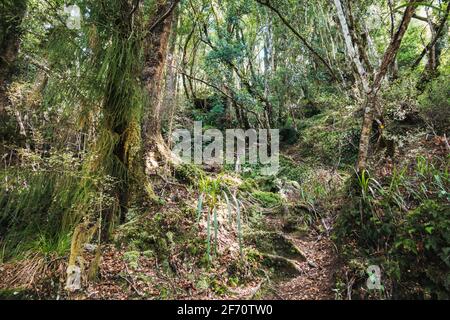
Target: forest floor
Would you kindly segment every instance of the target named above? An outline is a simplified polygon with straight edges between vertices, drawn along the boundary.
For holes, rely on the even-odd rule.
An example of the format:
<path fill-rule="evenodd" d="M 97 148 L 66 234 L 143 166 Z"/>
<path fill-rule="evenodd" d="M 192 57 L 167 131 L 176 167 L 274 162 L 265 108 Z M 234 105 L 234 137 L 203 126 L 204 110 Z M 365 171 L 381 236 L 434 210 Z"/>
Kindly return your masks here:
<path fill-rule="evenodd" d="M 302 233 L 292 230 L 288 218 L 292 213 L 265 214 L 262 219 L 263 230 L 252 230 L 248 232 L 263 232 L 276 236 L 273 241 L 277 242 L 282 239 L 282 244 L 270 249 L 258 248 L 263 255 L 276 260 L 268 266 L 267 278 L 257 276 L 237 286 L 229 285 L 226 268 L 233 258 L 227 252 L 217 262 L 218 267 L 210 272 L 220 274 L 218 281 L 211 279 L 215 276 L 207 273 L 206 278 L 220 290 L 198 286 L 199 282 L 203 281 L 201 268 L 185 267 L 189 264 L 180 257 L 186 252 L 186 247 L 179 247 L 174 255 L 169 261 L 170 267 L 176 273 L 164 271 L 163 264 L 158 258 L 140 253 L 133 257 L 134 251 L 128 248 L 129 242 L 124 246 L 102 244 L 102 257 L 99 267 L 98 280 L 94 281 L 83 280 L 83 292 L 68 295 L 63 290 L 67 265 L 66 259 L 46 257 L 36 255 L 21 261 L 4 264 L 0 269 L 0 274 L 4 280 L 0 286 L 4 296 L 9 289 L 11 295 L 16 298 L 61 299 L 216 299 L 256 299 L 276 300 L 333 299 L 334 275 L 338 267 L 337 253 L 329 234 L 332 227 L 332 219 L 322 219 Z M 178 195 L 184 191 L 183 197 L 188 202 L 195 205 L 196 194 L 173 186 L 166 190 L 168 199 L 173 198 L 172 194 Z M 166 213 L 179 210 L 181 205 L 177 197 L 166 205 Z M 93 251 L 84 253 L 85 270 L 89 269 L 95 255 Z M 150 213 L 142 220 L 153 221 L 153 213 Z M 139 229 L 148 229 L 145 223 L 139 224 Z M 126 230 L 127 237 L 133 232 Z M 221 241 L 237 241 L 232 239 L 225 239 Z M 284 266 L 285 261 L 293 265 Z M 190 273 L 197 274 L 191 278 Z M 237 236 L 230 234 L 231 238 Z"/>
<path fill-rule="evenodd" d="M 199 191 L 190 168 L 182 178 L 176 175 L 164 179 L 155 184 L 155 192 L 164 204 L 151 206 L 149 211 L 130 217 L 130 221 L 116 230 L 111 243 L 101 245 L 101 256 L 96 279 L 82 278 L 82 291 L 71 294 L 64 290 L 67 265 L 67 255 L 61 256 L 36 252 L 22 259 L 0 265 L 0 298 L 77 299 L 222 299 L 313 300 L 334 299 L 335 275 L 340 267 L 337 250 L 331 238 L 335 214 L 332 205 L 325 208 L 312 197 L 313 204 L 305 202 L 300 194 L 299 186 L 294 187 L 288 177 L 270 178 L 225 171 L 220 173 L 203 171 L 212 180 L 221 175 L 245 205 L 243 232 L 245 263 L 239 258 L 238 229 L 235 221 L 229 225 L 225 203 L 220 204 L 219 221 L 219 253 L 209 267 L 204 261 L 207 232 L 206 211 L 199 222 L 196 211 L 199 197 Z M 340 186 L 342 178 L 330 168 L 307 167 L 313 174 L 314 183 Z M 298 158 L 298 145 L 294 145 L 291 150 L 285 150 L 289 168 L 310 166 Z M 95 258 L 95 249 L 84 251 L 82 264 L 87 275 Z M 275 198 L 276 204 L 266 206 L 266 201 Z"/>
<path fill-rule="evenodd" d="M 22 260 L 8 262 L 0 266 L 0 298 L 10 295 L 14 297 L 48 299 L 268 299 L 272 300 L 335 299 L 335 274 L 340 271 L 339 255 L 331 237 L 339 200 L 338 192 L 342 187 L 347 174 L 315 158 L 307 159 L 302 154 L 318 153 L 310 150 L 312 143 L 320 140 L 315 135 L 336 124 L 328 118 L 339 117 L 329 113 L 315 117 L 307 124 L 304 139 L 282 152 L 280 174 L 276 177 L 263 177 L 256 174 L 252 168 L 239 174 L 223 168 L 217 172 L 201 171 L 209 180 L 222 177 L 224 182 L 243 204 L 243 215 L 244 259 L 240 258 L 238 230 L 235 215 L 233 224 L 228 222 L 227 205 L 222 198 L 219 212 L 218 253 L 211 263 L 205 263 L 207 230 L 206 207 L 200 220 L 196 212 L 200 193 L 195 169 L 188 167 L 181 176 L 177 173 L 155 182 L 154 190 L 162 203 L 150 205 L 145 213 L 138 209 L 130 214 L 129 221 L 115 231 L 112 243 L 101 245 L 101 258 L 96 279 L 82 278 L 82 290 L 73 294 L 64 291 L 67 265 L 67 253 L 63 256 L 36 252 Z M 83 255 L 84 270 L 89 271 L 96 252 L 91 250 Z"/>

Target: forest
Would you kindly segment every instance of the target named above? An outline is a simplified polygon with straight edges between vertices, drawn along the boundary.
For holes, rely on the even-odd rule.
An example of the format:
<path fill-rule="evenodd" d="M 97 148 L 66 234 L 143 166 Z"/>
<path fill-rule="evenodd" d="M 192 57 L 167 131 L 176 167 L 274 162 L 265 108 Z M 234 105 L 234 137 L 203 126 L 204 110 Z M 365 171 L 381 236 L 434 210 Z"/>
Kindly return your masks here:
<path fill-rule="evenodd" d="M 0 300 L 450 300 L 450 99 L 449 0 L 0 0 Z"/>

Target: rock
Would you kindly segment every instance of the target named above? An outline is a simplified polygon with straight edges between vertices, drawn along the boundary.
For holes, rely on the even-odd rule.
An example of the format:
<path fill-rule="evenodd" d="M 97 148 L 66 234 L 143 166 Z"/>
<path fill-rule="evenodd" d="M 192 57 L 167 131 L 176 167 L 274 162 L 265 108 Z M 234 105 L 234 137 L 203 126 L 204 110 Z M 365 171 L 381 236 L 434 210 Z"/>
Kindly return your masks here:
<path fill-rule="evenodd" d="M 299 275 L 303 273 L 303 272 L 294 260 L 289 259 L 285 257 L 276 255 L 269 254 L 263 253 L 263 263 L 267 266 L 273 268 L 277 271 L 277 276 L 289 277 Z"/>
<path fill-rule="evenodd" d="M 280 196 L 286 201 L 290 202 L 294 202 L 298 200 L 300 196 L 300 193 L 301 187 L 299 183 L 295 181 L 284 181 L 278 178 L 275 182 L 277 188 L 278 188 Z"/>
<path fill-rule="evenodd" d="M 97 245 L 93 244 L 86 244 L 85 243 L 84 248 L 87 252 L 91 252 L 92 253 L 96 251 L 97 247 Z"/>
<path fill-rule="evenodd" d="M 245 240 L 254 243 L 257 248 L 260 252 L 269 254 L 270 255 L 282 256 L 290 260 L 294 261 L 303 262 L 307 260 L 305 254 L 287 237 L 284 234 L 276 232 L 256 232 L 244 236 Z"/>

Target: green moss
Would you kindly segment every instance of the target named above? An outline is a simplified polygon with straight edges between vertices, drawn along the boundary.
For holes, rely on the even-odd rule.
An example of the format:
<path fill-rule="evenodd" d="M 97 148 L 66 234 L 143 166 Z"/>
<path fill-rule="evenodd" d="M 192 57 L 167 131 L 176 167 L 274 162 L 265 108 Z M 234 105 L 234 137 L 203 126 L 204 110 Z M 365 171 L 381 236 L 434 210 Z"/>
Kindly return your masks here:
<path fill-rule="evenodd" d="M 195 210 L 184 203 L 180 203 L 178 207 L 167 210 L 163 213 L 158 213 L 151 216 L 140 216 L 124 225 L 120 226 L 115 232 L 115 242 L 117 246 L 125 246 L 129 251 L 127 258 L 133 259 L 133 254 L 138 253 L 143 256 L 150 258 L 157 258 L 163 267 L 169 265 L 164 261 L 168 261 L 174 252 L 182 251 L 186 259 L 190 259 L 193 263 L 197 263 L 205 252 L 204 247 L 204 239 L 199 238 L 198 229 L 195 220 Z"/>
<path fill-rule="evenodd" d="M 245 179 L 243 183 L 239 186 L 239 190 L 245 192 L 252 192 L 257 189 L 258 189 L 258 186 L 254 179 L 250 178 L 246 179 Z"/>
<path fill-rule="evenodd" d="M 254 197 L 263 204 L 263 205 L 267 207 L 271 207 L 279 205 L 283 202 L 279 194 L 274 193 L 270 192 L 258 191 L 254 191 L 252 194 L 253 198 Z"/>
<path fill-rule="evenodd" d="M 16 289 L 1 289 L 0 292 L 0 300 L 28 300 L 33 298 L 33 295 L 28 290 L 19 288 L 14 288 Z"/>
<path fill-rule="evenodd" d="M 204 171 L 194 164 L 184 164 L 177 166 L 175 169 L 175 177 L 181 182 L 193 185 L 193 186 L 197 186 L 202 176 L 204 176 Z"/>
<path fill-rule="evenodd" d="M 291 181 L 295 181 L 301 184 L 307 177 L 312 169 L 310 166 L 303 163 L 295 163 L 287 158 L 282 156 L 280 159 L 280 164 L 281 168 L 278 176 L 285 178 Z"/>
<path fill-rule="evenodd" d="M 137 269 L 139 265 L 140 252 L 136 251 L 128 251 L 130 252 L 125 252 L 123 256 L 124 261 L 133 269 Z"/>

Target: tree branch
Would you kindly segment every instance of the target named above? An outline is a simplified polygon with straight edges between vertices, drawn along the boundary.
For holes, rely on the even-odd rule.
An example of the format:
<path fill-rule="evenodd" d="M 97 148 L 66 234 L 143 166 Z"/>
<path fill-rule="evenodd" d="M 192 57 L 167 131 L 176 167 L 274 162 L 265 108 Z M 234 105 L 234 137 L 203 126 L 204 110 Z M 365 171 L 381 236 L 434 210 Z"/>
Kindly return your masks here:
<path fill-rule="evenodd" d="M 394 60 L 400 47 L 401 43 L 411 21 L 413 15 L 414 15 L 417 5 L 420 0 L 410 0 L 405 11 L 401 22 L 389 46 L 385 52 L 382 62 L 378 71 L 375 77 L 373 85 L 373 90 L 375 94 L 379 90 L 382 80 L 386 74 L 388 68 Z"/>
<path fill-rule="evenodd" d="M 425 47 L 421 53 L 412 66 L 412 70 L 419 66 L 420 63 L 426 54 L 436 43 L 439 39 L 443 30 L 444 30 L 445 25 L 449 16 L 450 10 L 450 4 L 448 4 L 447 7 L 446 11 L 440 23 L 435 35 L 428 45 Z"/>
<path fill-rule="evenodd" d="M 315 57 L 326 67 L 333 79 L 333 80 L 338 81 L 337 77 L 329 64 L 308 42 L 286 19 L 280 12 L 280 11 L 271 5 L 269 0 L 255 0 L 255 1 L 264 6 L 268 8 L 275 13 L 276 13 L 286 27 L 287 27 L 293 32 L 295 36 L 299 38 L 300 40 Z"/>

